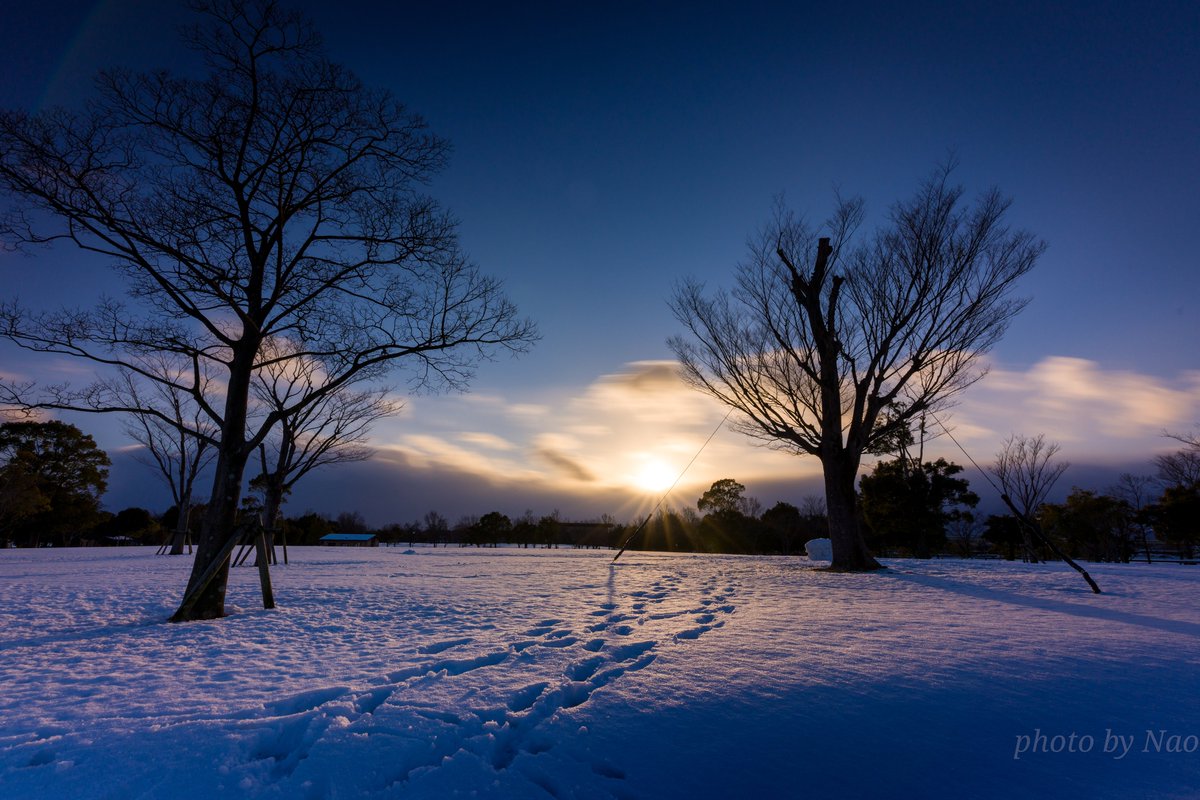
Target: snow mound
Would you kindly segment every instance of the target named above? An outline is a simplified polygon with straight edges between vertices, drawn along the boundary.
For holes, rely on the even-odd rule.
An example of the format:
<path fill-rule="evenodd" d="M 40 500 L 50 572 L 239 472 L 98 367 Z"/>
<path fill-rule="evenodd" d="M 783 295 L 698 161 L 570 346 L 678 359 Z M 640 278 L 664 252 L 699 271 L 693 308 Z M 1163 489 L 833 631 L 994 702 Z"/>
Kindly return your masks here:
<path fill-rule="evenodd" d="M 805 547 L 808 558 L 815 561 L 832 561 L 832 553 L 831 540 L 828 538 L 818 538 L 806 542 Z"/>

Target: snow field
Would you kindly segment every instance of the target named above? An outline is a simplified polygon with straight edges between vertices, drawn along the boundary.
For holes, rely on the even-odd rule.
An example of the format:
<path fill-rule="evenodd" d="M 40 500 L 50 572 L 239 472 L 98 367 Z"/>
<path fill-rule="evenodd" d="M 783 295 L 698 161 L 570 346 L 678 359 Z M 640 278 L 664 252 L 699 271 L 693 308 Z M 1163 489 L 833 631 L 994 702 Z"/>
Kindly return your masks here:
<path fill-rule="evenodd" d="M 845 575 L 816 571 L 805 559 L 628 553 L 613 567 L 609 551 L 292 548 L 292 565 L 273 570 L 279 610 L 258 610 L 256 570 L 234 570 L 228 619 L 181 625 L 166 624 L 185 582 L 191 559 L 154 556 L 152 549 L 5 551 L 0 561 L 0 798 L 246 797 L 367 798 L 1049 797 L 1086 792 L 1093 797 L 1194 797 L 1200 784 L 1200 753 L 1147 751 L 1147 730 L 1200 735 L 1200 571 L 1177 565 L 1091 566 L 1106 594 L 1096 597 L 1066 566 L 950 561 L 894 561 L 883 575 Z M 1134 737 L 1123 759 L 1102 751 L 1114 735 Z M 1050 749 L 1071 735 L 1094 744 L 1089 752 Z M 1018 753 L 1022 735 L 1047 750 Z"/>

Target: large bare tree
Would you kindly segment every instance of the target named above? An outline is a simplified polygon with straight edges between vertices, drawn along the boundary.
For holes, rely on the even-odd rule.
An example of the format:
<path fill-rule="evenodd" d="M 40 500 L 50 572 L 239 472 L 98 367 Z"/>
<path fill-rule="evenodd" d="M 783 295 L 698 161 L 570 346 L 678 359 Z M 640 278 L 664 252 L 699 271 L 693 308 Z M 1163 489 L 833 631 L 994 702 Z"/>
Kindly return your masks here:
<path fill-rule="evenodd" d="M 929 177 L 912 197 L 893 206 L 886 222 L 862 244 L 853 243 L 865 214 L 861 200 L 840 201 L 828 223 L 815 230 L 780 204 L 772 221 L 750 243 L 750 257 L 738 267 L 733 292 L 708 295 L 701 283 L 685 282 L 676 290 L 671 307 L 688 332 L 669 341 L 689 382 L 738 411 L 736 429 L 775 448 L 818 457 L 822 463 L 834 570 L 870 570 L 879 566 L 866 547 L 859 528 L 855 481 L 864 452 L 888 448 L 919 414 L 941 406 L 985 373 L 979 358 L 994 345 L 1026 302 L 1013 296 L 1015 282 L 1034 266 L 1045 245 L 1027 232 L 1010 230 L 1004 219 L 1010 202 L 994 189 L 967 204 L 961 188 L 951 184 L 949 163 Z"/>
<path fill-rule="evenodd" d="M 370 370 L 402 363 L 409 386 L 434 389 L 463 387 L 481 357 L 527 349 L 537 334 L 504 295 L 498 281 L 481 273 L 459 249 L 455 221 L 420 189 L 445 163 L 448 145 L 387 92 L 367 89 L 350 71 L 330 61 L 309 23 L 270 0 L 209 0 L 198 5 L 200 20 L 184 36 L 209 70 L 201 77 L 109 71 L 98 77 L 98 95 L 84 112 L 0 112 L 0 186 L 16 200 L 2 227 L 9 241 L 23 245 L 65 240 L 114 264 L 128 288 L 126 300 L 107 299 L 91 310 L 32 313 L 11 303 L 0 309 L 0 334 L 23 347 L 129 369 L 148 381 L 161 380 L 139 365 L 145 355 L 164 351 L 221 380 L 224 391 L 220 406 L 207 409 L 220 432 L 214 481 L 188 588 L 174 620 L 222 617 L 245 465 L 276 423 L 313 405 Z M 256 371 L 269 366 L 262 343 L 282 336 L 300 345 L 296 356 L 322 363 L 321 385 L 249 427 L 250 392 Z M 62 388 L 33 398 L 22 386 L 25 405 L 139 413 L 103 390 Z M 200 383 L 183 372 L 168 385 L 199 399 Z"/>

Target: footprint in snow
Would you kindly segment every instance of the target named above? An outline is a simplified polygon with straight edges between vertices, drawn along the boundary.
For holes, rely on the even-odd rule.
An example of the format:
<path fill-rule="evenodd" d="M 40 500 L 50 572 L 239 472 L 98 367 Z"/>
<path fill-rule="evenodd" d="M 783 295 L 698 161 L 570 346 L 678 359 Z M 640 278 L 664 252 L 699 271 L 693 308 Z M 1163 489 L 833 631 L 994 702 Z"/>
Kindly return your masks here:
<path fill-rule="evenodd" d="M 269 703 L 263 704 L 263 717 L 276 717 L 289 716 L 309 711 L 316 709 L 330 701 L 346 695 L 351 689 L 347 686 L 338 686 L 311 690 L 300 693 L 284 699 Z"/>
<path fill-rule="evenodd" d="M 565 648 L 576 643 L 578 639 L 572 636 L 565 635 L 560 638 L 552 638 L 548 637 L 544 640 L 536 643 L 542 647 L 549 648 Z"/>
<path fill-rule="evenodd" d="M 463 638 L 453 639 L 437 642 L 422 646 L 417 648 L 417 652 L 423 654 L 436 654 L 455 647 L 471 643 L 474 640 L 468 636 Z"/>
<path fill-rule="evenodd" d="M 566 676 L 573 681 L 584 681 L 591 677 L 606 660 L 603 656 L 594 656 L 592 657 L 568 666 L 565 671 Z"/>
<path fill-rule="evenodd" d="M 508 709 L 513 712 L 520 712 L 529 709 L 537 700 L 549 685 L 549 682 L 538 682 L 525 687 L 516 691 L 510 699 L 507 705 Z"/>
<path fill-rule="evenodd" d="M 676 639 L 692 640 L 699 638 L 700 635 L 712 629 L 712 626 L 706 625 L 701 625 L 690 629 L 676 633 L 675 636 Z"/>
<path fill-rule="evenodd" d="M 393 693 L 394 689 L 390 686 L 385 686 L 365 692 L 356 697 L 354 701 L 354 706 L 357 713 L 369 715 L 374 713 Z"/>
<path fill-rule="evenodd" d="M 653 641 L 638 642 L 625 644 L 614 647 L 610 650 L 611 657 L 616 661 L 629 660 L 634 659 L 655 647 L 657 643 Z"/>

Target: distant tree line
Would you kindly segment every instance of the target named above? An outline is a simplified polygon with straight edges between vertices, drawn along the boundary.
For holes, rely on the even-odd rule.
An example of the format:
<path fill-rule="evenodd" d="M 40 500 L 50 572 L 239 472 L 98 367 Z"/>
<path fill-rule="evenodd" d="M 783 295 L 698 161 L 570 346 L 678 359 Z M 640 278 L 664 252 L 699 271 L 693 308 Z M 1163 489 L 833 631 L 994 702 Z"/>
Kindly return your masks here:
<path fill-rule="evenodd" d="M 799 506 L 780 501 L 764 510 L 740 482 L 727 478 L 716 481 L 689 507 L 664 509 L 647 519 L 619 523 L 608 514 L 591 521 L 565 521 L 557 510 L 539 517 L 530 509 L 514 519 L 498 511 L 451 521 L 434 509 L 421 519 L 372 529 L 359 512 L 351 510 L 330 516 L 310 511 L 294 516 L 279 515 L 274 530 L 288 545 L 314 545 L 328 533 L 375 533 L 383 543 L 432 546 L 617 548 L 629 540 L 630 549 L 675 552 L 766 554 L 803 554 L 806 541 L 827 536 L 828 526 L 823 499 L 812 495 Z M 22 421 L 0 424 L 0 539 L 4 546 L 164 545 L 181 530 L 196 538 L 206 510 L 203 504 L 192 504 L 181 523 L 178 503 L 161 514 L 133 506 L 113 513 L 101 509 L 101 498 L 107 487 L 109 459 L 90 436 L 64 421 Z M 1128 562 L 1137 559 L 1196 559 L 1200 545 L 1200 436 L 1183 434 L 1173 436 L 1183 447 L 1155 459 L 1156 475 L 1122 474 L 1116 484 L 1102 491 L 1074 487 L 1063 502 L 1019 506 L 1066 555 L 1090 561 Z M 963 467 L 941 458 L 926 462 L 901 443 L 897 457 L 879 461 L 859 482 L 860 523 L 872 551 L 894 557 L 979 556 L 1041 560 L 1053 557 L 1044 544 L 1032 544 L 1016 515 L 976 515 L 980 498 L 961 475 Z M 1036 489 L 1025 500 L 1041 498 L 1067 465 L 1053 459 L 1059 448 L 1038 437 L 1010 437 L 992 470 L 1009 469 L 1007 486 L 1022 482 Z M 261 516 L 270 498 L 258 487 L 242 499 L 241 518 Z M 1012 470 L 1022 453 L 1037 455 L 1022 462 L 1034 469 Z"/>
<path fill-rule="evenodd" d="M 1136 559 L 1195 559 L 1200 542 L 1200 437 L 1194 434 L 1172 435 L 1184 447 L 1155 459 L 1156 475 L 1122 474 L 1115 485 L 1099 492 L 1075 487 L 1062 503 L 1046 503 L 1043 498 L 1068 465 L 1053 459 L 1059 448 L 1040 437 L 1009 437 L 991 470 L 1005 475 L 1004 491 L 1022 496 L 1018 509 L 1037 525 L 1048 540 L 1070 557 L 1093 561 L 1126 562 Z M 928 462 L 907 452 L 912 439 L 898 438 L 896 458 L 881 460 L 859 480 L 858 503 L 861 529 L 871 550 L 891 557 L 988 556 L 1010 559 L 1049 560 L 1055 557 L 1047 545 L 1032 539 L 1016 514 L 977 515 L 978 498 L 958 465 L 941 458 Z M 806 541 L 828 535 L 823 501 L 809 497 L 801 509 L 782 501 L 760 513 L 760 503 L 744 495 L 745 487 L 731 478 L 717 481 L 698 499 L 695 510 L 686 508 L 663 511 L 647 522 L 630 544 L 630 549 L 719 553 L 793 554 L 803 552 Z M 637 528 L 623 525 L 618 531 L 620 542 Z"/>

